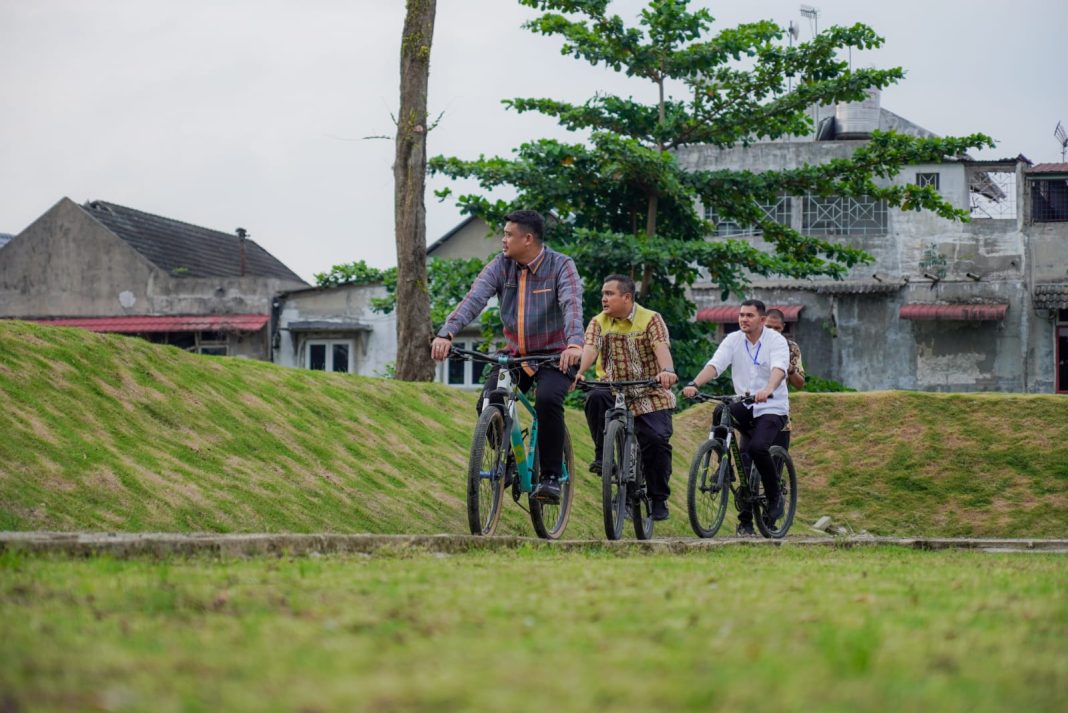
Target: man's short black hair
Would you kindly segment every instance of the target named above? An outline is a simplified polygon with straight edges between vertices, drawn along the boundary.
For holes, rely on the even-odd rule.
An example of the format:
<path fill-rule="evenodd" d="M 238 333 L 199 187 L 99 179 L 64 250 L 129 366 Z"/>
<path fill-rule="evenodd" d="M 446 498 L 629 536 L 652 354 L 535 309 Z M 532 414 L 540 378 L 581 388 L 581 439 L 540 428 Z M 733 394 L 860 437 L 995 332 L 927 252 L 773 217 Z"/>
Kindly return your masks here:
<path fill-rule="evenodd" d="M 514 223 L 519 226 L 522 231 L 531 233 L 539 244 L 543 241 L 544 231 L 544 219 L 541 214 L 536 211 L 530 210 L 518 210 L 512 212 L 505 216 L 506 221 Z"/>
<path fill-rule="evenodd" d="M 766 317 L 770 318 L 774 317 L 785 323 L 786 319 L 784 313 L 780 310 L 776 308 L 766 310 Z"/>
<path fill-rule="evenodd" d="M 747 299 L 741 303 L 741 306 L 754 306 L 759 316 L 766 316 L 767 312 L 766 306 L 763 301 L 756 299 Z"/>
<path fill-rule="evenodd" d="M 621 294 L 624 295 L 630 294 L 634 300 L 636 293 L 636 284 L 634 280 L 628 276 L 619 274 L 613 274 L 604 278 L 603 283 L 614 282 L 618 283 Z"/>

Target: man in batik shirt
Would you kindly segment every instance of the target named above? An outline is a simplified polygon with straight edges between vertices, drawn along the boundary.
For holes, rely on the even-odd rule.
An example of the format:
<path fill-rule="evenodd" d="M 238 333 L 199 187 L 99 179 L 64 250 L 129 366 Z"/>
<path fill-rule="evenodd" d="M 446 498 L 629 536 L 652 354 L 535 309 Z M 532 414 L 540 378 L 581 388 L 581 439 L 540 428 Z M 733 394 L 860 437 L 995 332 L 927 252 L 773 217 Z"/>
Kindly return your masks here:
<path fill-rule="evenodd" d="M 805 385 L 805 378 L 806 374 L 803 364 L 801 352 L 798 344 L 791 339 L 787 338 L 787 342 L 789 349 L 789 364 L 787 372 L 787 378 L 788 384 L 796 389 L 803 389 Z M 783 335 L 785 328 L 785 316 L 781 310 L 773 308 L 767 310 L 765 326 Z M 774 445 L 779 445 L 785 449 L 789 449 L 792 430 L 792 424 L 789 419 L 774 441 Z"/>
<path fill-rule="evenodd" d="M 629 408 L 633 414 L 654 520 L 668 519 L 667 499 L 670 493 L 672 417 L 676 399 L 669 388 L 677 382 L 671 355 L 668 329 L 661 315 L 634 302 L 635 284 L 631 278 L 621 275 L 611 275 L 605 278 L 602 290 L 602 313 L 592 319 L 587 326 L 579 375 L 583 374 L 596 361 L 597 380 L 618 381 L 658 380 L 658 387 L 637 387 L 629 395 Z M 601 470 L 605 413 L 614 406 L 614 399 L 609 389 L 597 388 L 587 394 L 585 410 L 595 449 L 595 459 L 589 469 L 595 473 Z"/>

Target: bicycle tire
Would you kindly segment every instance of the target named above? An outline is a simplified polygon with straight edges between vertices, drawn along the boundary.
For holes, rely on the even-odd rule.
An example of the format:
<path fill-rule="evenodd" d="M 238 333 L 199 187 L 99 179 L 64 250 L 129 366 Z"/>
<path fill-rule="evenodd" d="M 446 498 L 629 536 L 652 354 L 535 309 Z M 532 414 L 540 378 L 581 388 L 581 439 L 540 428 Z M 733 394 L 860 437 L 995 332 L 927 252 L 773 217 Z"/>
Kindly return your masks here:
<path fill-rule="evenodd" d="M 499 522 L 504 491 L 505 471 L 507 467 L 507 453 L 510 448 L 509 436 L 504 431 L 505 421 L 502 410 L 493 404 L 485 408 L 476 423 L 469 460 L 467 482 L 467 510 L 469 527 L 472 534 L 482 536 L 493 535 Z"/>
<path fill-rule="evenodd" d="M 622 421 L 614 420 L 608 423 L 604 439 L 602 462 L 602 510 L 606 537 L 610 540 L 619 540 L 622 534 L 624 517 L 627 506 L 627 485 L 624 478 L 625 458 L 625 430 Z"/>
<path fill-rule="evenodd" d="M 631 513 L 635 535 L 638 540 L 649 540 L 653 537 L 654 522 L 651 510 L 651 502 L 645 490 L 644 476 L 641 458 L 640 449 L 635 447 L 631 455 L 635 460 L 635 486 L 632 498 Z"/>
<path fill-rule="evenodd" d="M 723 446 L 721 441 L 713 439 L 704 442 L 699 448 L 692 461 L 688 477 L 687 498 L 687 507 L 691 527 L 697 536 L 703 538 L 714 537 L 724 522 L 729 496 L 729 480 L 730 460 L 723 457 Z"/>
<path fill-rule="evenodd" d="M 763 505 L 758 505 L 754 512 L 754 520 L 761 534 L 767 538 L 778 539 L 785 537 L 791 526 L 795 514 L 797 497 L 796 472 L 792 459 L 787 451 L 780 446 L 771 446 L 770 452 L 779 481 L 780 491 L 784 500 L 784 511 L 783 516 L 774 522 L 770 522 L 766 519 Z M 763 489 L 763 485 L 758 477 L 759 488 Z"/>
<path fill-rule="evenodd" d="M 559 503 L 549 503 L 530 497 L 529 502 L 531 519 L 536 533 L 540 538 L 552 540 L 557 539 L 562 535 L 568 523 L 572 507 L 573 491 L 573 484 L 575 477 L 574 460 L 570 436 L 565 425 L 563 451 L 564 464 L 568 475 L 567 479 L 561 482 L 561 494 Z M 535 484 L 540 476 L 540 451 L 535 452 Z"/>

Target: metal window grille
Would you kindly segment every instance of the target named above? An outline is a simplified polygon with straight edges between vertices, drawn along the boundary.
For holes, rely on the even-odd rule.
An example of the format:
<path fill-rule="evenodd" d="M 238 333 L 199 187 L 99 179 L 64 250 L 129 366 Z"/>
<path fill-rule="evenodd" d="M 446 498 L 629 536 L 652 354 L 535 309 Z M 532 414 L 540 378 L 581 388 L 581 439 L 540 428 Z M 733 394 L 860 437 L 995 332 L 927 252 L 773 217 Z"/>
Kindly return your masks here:
<path fill-rule="evenodd" d="M 757 226 L 744 226 L 730 219 L 720 217 L 716 211 L 710 206 L 704 206 L 704 218 L 716 225 L 715 237 L 759 236 L 763 233 Z M 791 202 L 789 196 L 784 195 L 771 202 L 758 202 L 758 206 L 763 212 L 766 219 L 784 225 L 789 225 L 791 221 Z"/>
<path fill-rule="evenodd" d="M 888 214 L 886 201 L 868 196 L 855 197 L 820 197 L 809 195 L 804 200 L 802 227 L 803 234 L 816 236 L 845 235 L 882 235 L 888 231 Z"/>
<path fill-rule="evenodd" d="M 1014 168 L 995 169 L 969 170 L 970 214 L 973 219 L 1015 219 L 1017 215 L 1016 184 L 1016 173 Z"/>
<path fill-rule="evenodd" d="M 1051 222 L 1068 221 L 1068 178 L 1057 178 L 1055 179 L 1031 180 L 1030 185 L 1032 204 L 1032 221 L 1037 222 Z"/>
<path fill-rule="evenodd" d="M 915 181 L 916 185 L 922 187 L 929 186 L 937 190 L 939 189 L 940 177 L 939 172 L 917 172 L 915 176 Z"/>

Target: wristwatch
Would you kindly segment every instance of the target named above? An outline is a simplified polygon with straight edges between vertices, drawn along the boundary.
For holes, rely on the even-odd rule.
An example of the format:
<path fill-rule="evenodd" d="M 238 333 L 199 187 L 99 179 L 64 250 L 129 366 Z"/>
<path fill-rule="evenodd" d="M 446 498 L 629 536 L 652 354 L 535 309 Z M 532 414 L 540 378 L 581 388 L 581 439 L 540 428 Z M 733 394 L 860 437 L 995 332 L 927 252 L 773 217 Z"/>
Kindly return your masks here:
<path fill-rule="evenodd" d="M 660 369 L 661 373 L 667 373 L 674 374 L 676 373 L 673 367 L 666 367 L 668 368 L 664 368 Z"/>

